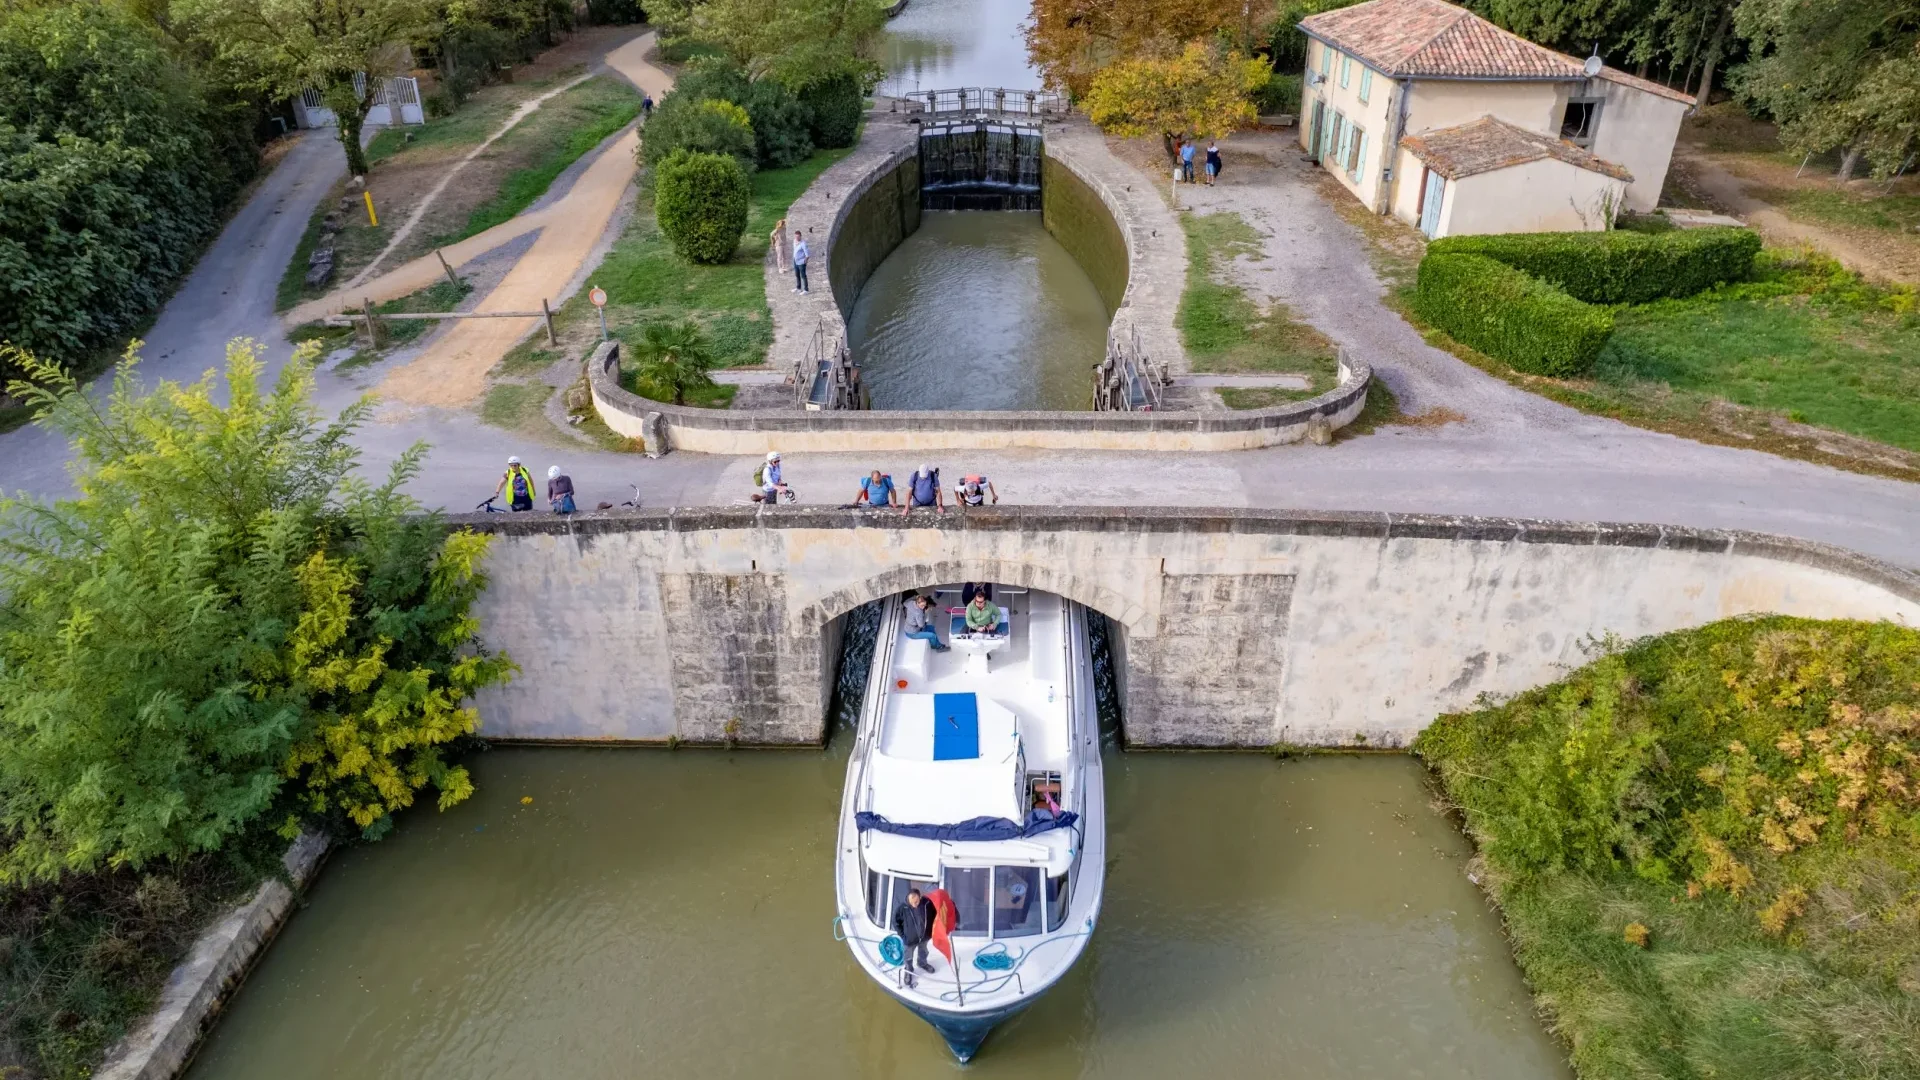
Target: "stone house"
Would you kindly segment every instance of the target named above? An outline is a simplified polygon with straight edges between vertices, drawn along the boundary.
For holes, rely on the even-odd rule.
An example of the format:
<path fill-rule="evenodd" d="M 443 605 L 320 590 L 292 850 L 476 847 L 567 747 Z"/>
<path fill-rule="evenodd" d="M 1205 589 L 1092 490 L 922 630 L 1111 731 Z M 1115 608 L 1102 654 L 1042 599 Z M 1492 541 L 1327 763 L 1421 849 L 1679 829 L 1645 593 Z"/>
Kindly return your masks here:
<path fill-rule="evenodd" d="M 1301 143 L 1339 182 L 1376 213 L 1391 214 L 1435 238 L 1456 234 L 1602 230 L 1623 210 L 1646 212 L 1656 207 L 1681 122 L 1694 98 L 1607 66 L 1597 57 L 1582 61 L 1534 44 L 1444 0 L 1373 0 L 1308 17 L 1299 24 L 1309 41 L 1300 129 Z"/>

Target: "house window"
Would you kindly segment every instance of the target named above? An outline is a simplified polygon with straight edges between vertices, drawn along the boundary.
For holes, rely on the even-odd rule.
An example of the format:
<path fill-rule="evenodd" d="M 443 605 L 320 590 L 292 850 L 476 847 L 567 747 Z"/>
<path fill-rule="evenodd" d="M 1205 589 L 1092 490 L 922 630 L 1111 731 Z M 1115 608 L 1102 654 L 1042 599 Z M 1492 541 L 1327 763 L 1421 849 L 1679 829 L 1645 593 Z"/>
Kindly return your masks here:
<path fill-rule="evenodd" d="M 1349 86 L 1351 77 L 1352 62 L 1352 58 L 1348 56 L 1342 55 L 1340 71 L 1340 87 L 1344 89 Z"/>
<path fill-rule="evenodd" d="M 1562 122 L 1560 137 L 1581 147 L 1590 147 L 1597 131 L 1604 98 L 1574 98 L 1569 100 Z"/>
<path fill-rule="evenodd" d="M 1335 117 L 1335 140 L 1332 157 L 1335 163 L 1344 163 L 1349 152 L 1351 128 L 1345 117 L 1336 112 Z"/>
<path fill-rule="evenodd" d="M 1369 104 L 1373 75 L 1371 68 L 1363 68 L 1359 85 L 1358 100 L 1363 104 Z"/>

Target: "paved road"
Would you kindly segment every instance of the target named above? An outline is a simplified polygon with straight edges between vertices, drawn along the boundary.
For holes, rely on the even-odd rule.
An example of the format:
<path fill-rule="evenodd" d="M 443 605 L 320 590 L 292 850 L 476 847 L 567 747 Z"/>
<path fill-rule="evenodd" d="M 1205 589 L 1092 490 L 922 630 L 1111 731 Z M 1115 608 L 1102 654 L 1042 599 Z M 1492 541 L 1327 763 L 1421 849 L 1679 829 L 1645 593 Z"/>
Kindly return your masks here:
<path fill-rule="evenodd" d="M 1326 332 L 1367 352 L 1411 409 L 1447 404 L 1471 419 L 1439 428 L 1391 428 L 1324 448 L 1302 446 L 1231 454 L 953 453 L 938 455 L 948 477 L 984 470 L 1007 502 L 1297 507 L 1655 522 L 1772 531 L 1834 543 L 1920 567 L 1920 487 L 1735 449 L 1702 445 L 1581 414 L 1519 391 L 1432 349 L 1378 304 L 1381 290 L 1350 231 L 1304 186 L 1275 183 L 1267 194 L 1226 184 L 1205 195 L 1243 200 L 1251 220 L 1271 232 L 1290 219 L 1275 256 L 1248 266 L 1275 276 L 1261 287 L 1287 299 Z M 658 459 L 532 445 L 523 437 L 485 427 L 466 412 L 388 405 L 360 439 L 369 467 L 380 467 L 417 438 L 433 444 L 427 473 L 413 489 L 429 505 L 467 510 L 492 490 L 508 453 L 522 454 L 539 475 L 558 462 L 574 477 L 584 505 L 623 499 L 635 483 L 649 506 L 744 502 L 753 460 L 684 454 Z M 149 374 L 187 378 L 216 363 L 227 337 L 273 330 L 272 291 L 316 202 L 339 174 L 340 154 L 326 138 L 310 136 L 290 153 L 203 260 L 151 334 Z M 790 455 L 786 472 L 806 503 L 850 501 L 858 475 L 876 465 L 903 476 L 919 462 L 902 455 Z M 61 448 L 30 429 L 0 437 L 0 452 L 17 484 L 42 494 L 65 490 Z M 359 392 L 352 383 L 324 374 L 319 399 L 333 409 Z"/>

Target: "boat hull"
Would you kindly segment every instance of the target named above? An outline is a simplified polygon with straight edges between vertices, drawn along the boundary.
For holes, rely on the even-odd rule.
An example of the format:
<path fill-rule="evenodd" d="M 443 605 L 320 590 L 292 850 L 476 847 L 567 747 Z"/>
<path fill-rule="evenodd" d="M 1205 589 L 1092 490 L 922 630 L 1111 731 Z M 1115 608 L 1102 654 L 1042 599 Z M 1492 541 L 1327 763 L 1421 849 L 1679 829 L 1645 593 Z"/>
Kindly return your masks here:
<path fill-rule="evenodd" d="M 928 1022 L 941 1036 L 960 1063 L 968 1063 L 995 1027 L 1026 1009 L 1033 1001 L 1029 998 L 993 1011 L 957 1013 L 933 1009 L 913 1002 L 902 1001 L 908 1009 Z"/>

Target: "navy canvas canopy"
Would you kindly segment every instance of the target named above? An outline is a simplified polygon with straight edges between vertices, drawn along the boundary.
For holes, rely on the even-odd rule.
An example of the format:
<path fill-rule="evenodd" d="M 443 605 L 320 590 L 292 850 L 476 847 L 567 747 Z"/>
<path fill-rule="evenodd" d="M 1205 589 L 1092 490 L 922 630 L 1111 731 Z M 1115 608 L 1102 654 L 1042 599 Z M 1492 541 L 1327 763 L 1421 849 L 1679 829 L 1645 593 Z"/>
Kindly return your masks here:
<path fill-rule="evenodd" d="M 896 823 L 877 813 L 863 812 L 856 813 L 856 825 L 859 831 L 876 831 L 913 838 L 948 841 L 993 841 L 1032 837 L 1055 829 L 1071 827 L 1078 819 L 1075 812 L 1054 813 L 1041 807 L 1030 810 L 1024 825 L 1003 817 L 981 816 L 956 824 Z"/>

